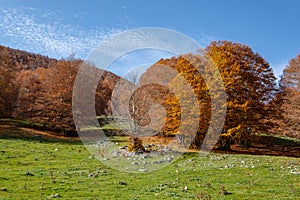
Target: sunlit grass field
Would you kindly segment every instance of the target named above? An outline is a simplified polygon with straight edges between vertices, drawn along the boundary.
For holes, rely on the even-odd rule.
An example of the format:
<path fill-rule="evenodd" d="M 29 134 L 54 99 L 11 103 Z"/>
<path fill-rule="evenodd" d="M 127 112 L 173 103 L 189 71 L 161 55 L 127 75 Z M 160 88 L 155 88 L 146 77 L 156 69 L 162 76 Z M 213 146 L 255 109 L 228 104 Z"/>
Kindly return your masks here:
<path fill-rule="evenodd" d="M 109 167 L 92 157 L 80 141 L 72 140 L 45 139 L 42 143 L 39 138 L 29 137 L 25 139 L 19 138 L 0 138 L 0 199 L 50 199 L 54 198 L 65 199 L 179 199 L 300 199 L 300 193 L 300 173 L 299 158 L 241 155 L 185 153 L 177 160 L 166 167 L 155 172 L 147 173 L 127 173 L 118 171 Z"/>

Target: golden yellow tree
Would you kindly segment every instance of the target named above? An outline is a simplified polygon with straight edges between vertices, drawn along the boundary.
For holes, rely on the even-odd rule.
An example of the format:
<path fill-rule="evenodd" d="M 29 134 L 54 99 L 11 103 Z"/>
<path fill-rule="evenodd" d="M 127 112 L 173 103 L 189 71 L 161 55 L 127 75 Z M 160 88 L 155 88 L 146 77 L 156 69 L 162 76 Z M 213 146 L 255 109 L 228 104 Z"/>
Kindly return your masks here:
<path fill-rule="evenodd" d="M 249 145 L 248 140 L 249 134 L 254 131 L 257 132 L 264 132 L 268 131 L 267 120 L 272 111 L 269 105 L 276 93 L 276 79 L 269 64 L 257 53 L 253 52 L 250 47 L 240 44 L 227 41 L 220 41 L 216 42 L 212 42 L 207 48 L 208 54 L 218 68 L 222 77 L 227 95 L 227 111 L 226 120 L 224 128 L 224 133 L 236 133 L 237 126 L 239 131 L 239 144 L 245 146 Z"/>
<path fill-rule="evenodd" d="M 227 110 L 225 123 L 222 138 L 227 139 L 219 148 L 229 148 L 232 141 L 234 141 L 240 145 L 249 146 L 248 140 L 251 132 L 263 132 L 268 130 L 267 120 L 272 110 L 269 104 L 274 98 L 276 91 L 275 77 L 270 66 L 258 53 L 254 53 L 248 46 L 227 41 L 212 42 L 207 48 L 205 55 L 207 59 L 202 59 L 200 55 L 194 54 L 183 55 L 175 58 L 161 60 L 157 63 L 167 65 L 179 72 L 178 76 L 182 76 L 190 84 L 197 99 L 199 106 L 197 110 L 195 107 L 190 108 L 190 122 L 194 123 L 192 119 L 199 117 L 197 134 L 193 146 L 200 147 L 211 122 L 211 115 L 212 109 L 218 109 L 212 107 L 211 99 L 216 99 L 218 94 L 212 92 L 207 83 L 208 79 L 212 86 L 215 77 L 206 74 L 212 72 L 208 70 L 210 66 L 205 60 L 211 60 L 218 69 L 222 79 L 227 96 Z M 181 115 L 181 105 L 175 102 L 175 98 L 171 98 L 167 100 L 167 104 L 171 107 L 172 111 L 167 120 L 164 131 L 168 134 L 178 134 Z M 182 89 L 180 95 L 187 103 L 192 98 Z M 180 87 L 179 77 L 174 78 L 175 87 Z M 186 132 L 190 131 L 187 128 Z M 206 76 L 206 79 L 202 76 Z"/>
<path fill-rule="evenodd" d="M 199 55 L 188 54 L 180 56 L 177 58 L 174 57 L 170 59 L 161 60 L 156 64 L 162 65 L 166 65 L 177 71 L 177 75 L 173 79 L 168 86 L 174 91 L 174 95 L 165 100 L 168 110 L 169 110 L 165 125 L 162 131 L 163 135 L 174 135 L 178 134 L 187 136 L 189 138 L 188 143 L 195 147 L 200 147 L 209 126 L 211 114 L 211 106 L 209 89 L 200 72 L 205 68 L 205 64 L 201 63 L 204 59 Z"/>

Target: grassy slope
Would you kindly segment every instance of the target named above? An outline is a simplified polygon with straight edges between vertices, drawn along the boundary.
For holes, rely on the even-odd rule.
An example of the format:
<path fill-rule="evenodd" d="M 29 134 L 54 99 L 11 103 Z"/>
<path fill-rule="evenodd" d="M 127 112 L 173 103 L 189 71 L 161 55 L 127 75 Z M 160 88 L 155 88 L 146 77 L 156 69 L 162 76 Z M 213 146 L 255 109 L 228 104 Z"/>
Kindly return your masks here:
<path fill-rule="evenodd" d="M 167 167 L 154 173 L 131 174 L 119 172 L 108 167 L 91 157 L 89 153 L 79 141 L 54 141 L 50 139 L 42 143 L 37 140 L 31 139 L 1 138 L 0 143 L 0 199 L 48 199 L 52 195 L 59 194 L 62 199 L 167 199 L 205 199 L 208 195 L 213 199 L 293 199 L 300 198 L 300 184 L 299 180 L 300 174 L 292 174 L 290 170 L 299 171 L 298 158 L 262 156 L 212 154 L 200 157 L 198 153 L 189 153 Z M 222 185 L 231 194 L 222 196 Z"/>

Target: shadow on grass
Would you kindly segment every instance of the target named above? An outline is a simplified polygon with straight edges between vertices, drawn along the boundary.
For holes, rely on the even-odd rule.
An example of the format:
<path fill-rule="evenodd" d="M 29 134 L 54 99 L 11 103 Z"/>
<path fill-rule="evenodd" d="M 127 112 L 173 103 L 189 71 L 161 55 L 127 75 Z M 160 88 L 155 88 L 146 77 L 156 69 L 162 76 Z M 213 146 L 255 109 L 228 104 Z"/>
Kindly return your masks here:
<path fill-rule="evenodd" d="M 44 131 L 40 129 L 36 129 L 29 127 L 25 124 L 23 127 L 24 122 L 20 122 L 15 120 L 5 120 L 1 119 L 0 122 L 0 139 L 22 140 L 27 141 L 33 141 L 43 143 L 62 143 L 75 144 L 82 145 L 80 138 L 72 137 L 63 137 L 54 132 Z"/>
<path fill-rule="evenodd" d="M 298 140 L 294 140 L 290 138 L 283 138 L 277 137 L 273 137 L 273 144 L 277 145 L 290 146 L 298 146 L 300 145 L 300 141 Z"/>
<path fill-rule="evenodd" d="M 255 135 L 250 138 L 250 142 L 259 144 L 274 145 L 278 145 L 287 147 L 292 146 L 300 146 L 300 140 L 295 138 L 291 138 L 286 136 L 274 135 L 262 135 L 256 134 L 258 135 Z"/>
<path fill-rule="evenodd" d="M 11 134 L 13 135 L 7 134 L 0 134 L 0 139 L 14 140 L 18 140 L 34 142 L 43 143 L 64 143 L 68 144 L 81 145 L 83 144 L 81 140 L 79 138 L 77 139 L 60 138 L 50 137 L 46 137 L 38 135 L 19 135 Z"/>

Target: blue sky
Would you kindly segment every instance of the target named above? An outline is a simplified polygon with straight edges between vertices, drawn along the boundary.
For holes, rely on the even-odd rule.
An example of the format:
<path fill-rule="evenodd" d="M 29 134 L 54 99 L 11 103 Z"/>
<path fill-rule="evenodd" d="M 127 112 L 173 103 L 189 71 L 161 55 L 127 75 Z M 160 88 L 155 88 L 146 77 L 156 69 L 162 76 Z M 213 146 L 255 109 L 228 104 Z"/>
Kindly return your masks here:
<path fill-rule="evenodd" d="M 277 1 L 267 0 L 253 0 L 249 1 L 233 0 L 192 0 L 188 1 L 154 0 L 149 1 L 143 0 L 96 1 L 90 0 L 81 1 L 61 0 L 42 1 L 38 0 L 5 0 L 0 2 L 0 44 L 8 46 L 58 58 L 65 57 L 73 53 L 83 59 L 106 38 L 112 35 L 128 29 L 146 27 L 160 27 L 173 29 L 194 38 L 198 43 L 204 47 L 212 40 L 228 40 L 249 45 L 253 50 L 263 56 L 271 65 L 278 76 L 290 59 L 295 57 L 300 51 L 300 1 L 294 0 Z"/>

